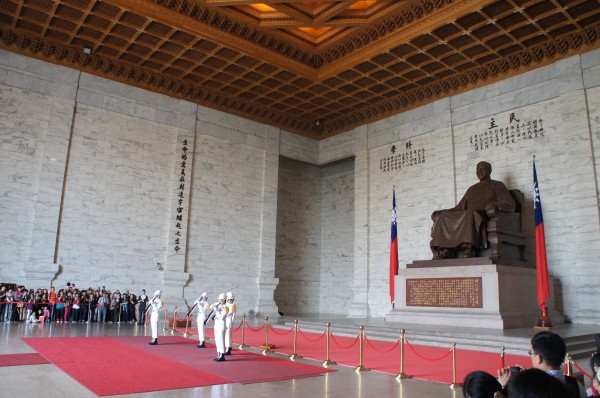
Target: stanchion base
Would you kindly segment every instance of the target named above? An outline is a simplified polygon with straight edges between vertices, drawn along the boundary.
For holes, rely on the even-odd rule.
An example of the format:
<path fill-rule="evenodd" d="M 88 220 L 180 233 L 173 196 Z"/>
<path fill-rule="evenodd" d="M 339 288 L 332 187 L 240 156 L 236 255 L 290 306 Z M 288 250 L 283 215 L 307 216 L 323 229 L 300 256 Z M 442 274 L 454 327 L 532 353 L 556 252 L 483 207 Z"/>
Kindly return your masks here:
<path fill-rule="evenodd" d="M 175 329 L 171 329 L 170 332 L 172 335 L 175 333 Z"/>
<path fill-rule="evenodd" d="M 296 354 L 293 354 L 289 356 L 289 359 L 293 361 L 297 360 L 298 359 L 302 358 L 302 357 Z"/>
<path fill-rule="evenodd" d="M 267 355 L 267 354 L 271 353 L 272 348 L 273 348 L 276 346 L 272 344 L 265 344 L 267 343 L 260 345 L 259 348 L 263 349 L 262 353 L 263 355 Z"/>
<path fill-rule="evenodd" d="M 460 389 L 462 388 L 462 384 L 458 383 L 452 383 L 450 386 L 451 389 L 453 390 Z"/>
<path fill-rule="evenodd" d="M 370 371 L 370 369 L 363 367 L 365 366 L 360 365 L 355 368 L 355 372 L 359 373 L 362 372 L 366 372 Z"/>
<path fill-rule="evenodd" d="M 328 358 L 327 360 L 322 363 L 322 366 L 327 367 L 334 365 L 338 364 L 337 363 L 329 360 Z"/>
<path fill-rule="evenodd" d="M 400 373 L 395 376 L 397 380 L 400 380 L 411 379 L 414 377 L 406 374 L 402 372 L 403 373 Z"/>
<path fill-rule="evenodd" d="M 182 335 L 186 338 L 188 338 L 190 335 L 190 333 L 186 332 Z"/>
<path fill-rule="evenodd" d="M 248 346 L 244 344 L 241 344 L 237 347 L 241 350 L 243 350 L 248 347 Z"/>

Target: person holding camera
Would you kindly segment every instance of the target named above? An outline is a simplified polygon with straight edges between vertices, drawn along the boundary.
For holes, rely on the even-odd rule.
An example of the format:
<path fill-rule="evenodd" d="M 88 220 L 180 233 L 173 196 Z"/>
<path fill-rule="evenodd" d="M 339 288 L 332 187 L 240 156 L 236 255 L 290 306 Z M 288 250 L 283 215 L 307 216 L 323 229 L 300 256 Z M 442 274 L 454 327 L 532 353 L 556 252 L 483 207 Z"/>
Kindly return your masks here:
<path fill-rule="evenodd" d="M 593 397 L 600 397 L 600 351 L 596 351 L 592 356 L 590 360 L 590 364 L 592 372 L 592 379 L 591 386 L 587 390 L 587 394 L 588 398 Z"/>
<path fill-rule="evenodd" d="M 532 367 L 543 371 L 559 380 L 566 388 L 568 395 L 564 398 L 588 398 L 585 390 L 574 377 L 565 375 L 561 369 L 566 355 L 566 345 L 562 337 L 557 334 L 547 331 L 542 331 L 533 336 L 531 340 L 531 347 L 528 353 L 532 362 Z M 502 368 L 498 372 L 498 378 L 502 386 L 506 388 L 510 381 L 524 370 L 522 366 Z"/>

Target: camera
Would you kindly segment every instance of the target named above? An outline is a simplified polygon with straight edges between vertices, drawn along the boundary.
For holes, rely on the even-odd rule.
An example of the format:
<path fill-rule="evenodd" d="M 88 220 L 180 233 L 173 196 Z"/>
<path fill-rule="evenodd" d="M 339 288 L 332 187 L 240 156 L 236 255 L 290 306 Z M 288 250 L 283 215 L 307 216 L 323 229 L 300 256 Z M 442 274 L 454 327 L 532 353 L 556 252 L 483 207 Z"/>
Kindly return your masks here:
<path fill-rule="evenodd" d="M 517 366 L 512 366 L 514 367 L 510 367 L 510 372 L 512 376 L 516 375 L 521 372 L 522 369 L 521 368 Z"/>

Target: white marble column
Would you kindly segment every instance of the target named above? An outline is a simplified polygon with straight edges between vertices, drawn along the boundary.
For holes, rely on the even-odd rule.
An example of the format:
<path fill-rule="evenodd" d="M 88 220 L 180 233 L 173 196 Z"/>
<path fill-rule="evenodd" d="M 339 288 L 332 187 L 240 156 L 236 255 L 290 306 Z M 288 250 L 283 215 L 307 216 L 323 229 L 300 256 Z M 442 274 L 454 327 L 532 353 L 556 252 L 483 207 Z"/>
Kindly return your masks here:
<path fill-rule="evenodd" d="M 278 308 L 274 300 L 274 292 L 280 280 L 274 277 L 275 271 L 276 232 L 277 214 L 277 204 L 279 157 L 280 130 L 271 126 L 266 126 L 265 152 L 263 172 L 264 176 L 263 181 L 262 216 L 260 232 L 260 260 L 258 278 L 258 299 L 256 307 L 256 312 L 262 315 L 267 315 L 271 317 L 278 315 Z"/>
<path fill-rule="evenodd" d="M 356 147 L 355 152 L 354 200 L 354 259 L 353 280 L 351 286 L 353 294 L 353 301 L 347 317 L 360 318 L 365 318 L 369 316 L 368 296 L 369 256 L 369 216 L 368 212 L 369 204 L 369 153 L 367 145 L 367 130 L 366 126 L 362 126 L 354 131 L 355 143 Z"/>
<path fill-rule="evenodd" d="M 189 279 L 189 275 L 186 271 L 187 251 L 187 240 L 189 229 L 189 217 L 192 198 L 194 178 L 193 172 L 196 153 L 196 114 L 197 106 L 181 101 L 181 109 L 178 115 L 177 125 L 179 125 L 178 134 L 174 150 L 171 193 L 171 203 L 168 222 L 168 229 L 166 262 L 161 265 L 164 288 L 164 299 L 168 309 L 173 310 L 176 305 L 178 308 L 178 315 L 188 311 L 185 307 L 184 288 Z"/>
<path fill-rule="evenodd" d="M 69 172 L 64 170 L 68 165 L 68 152 L 71 127 L 73 120 L 74 102 L 56 97 L 51 100 L 50 105 L 48 127 L 45 134 L 40 133 L 38 144 L 39 156 L 39 183 L 35 206 L 30 248 L 29 249 L 29 258 L 24 270 L 27 284 L 31 286 L 49 286 L 60 270 L 58 262 L 55 258 L 55 254 L 60 254 L 60 235 L 62 231 L 57 226 L 63 192 L 63 182 Z"/>

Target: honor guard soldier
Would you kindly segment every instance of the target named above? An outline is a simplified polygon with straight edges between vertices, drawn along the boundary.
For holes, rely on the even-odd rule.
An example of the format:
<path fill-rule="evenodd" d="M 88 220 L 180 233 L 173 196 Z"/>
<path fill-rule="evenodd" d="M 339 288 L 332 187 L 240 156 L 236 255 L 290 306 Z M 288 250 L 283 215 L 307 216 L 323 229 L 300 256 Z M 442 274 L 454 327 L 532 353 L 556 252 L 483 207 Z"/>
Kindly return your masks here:
<path fill-rule="evenodd" d="M 225 323 L 225 355 L 231 355 L 232 340 L 233 334 L 233 327 L 236 310 L 236 305 L 234 302 L 234 294 L 231 292 L 226 292 L 226 307 L 228 308 L 228 312 Z"/>
<path fill-rule="evenodd" d="M 199 343 L 196 348 L 205 348 L 205 339 L 204 326 L 210 315 L 210 310 L 211 306 L 207 303 L 208 297 L 206 291 L 194 302 L 194 306 L 198 308 L 197 320 L 197 324 Z"/>
<path fill-rule="evenodd" d="M 157 345 L 158 331 L 158 324 L 160 309 L 164 306 L 164 302 L 161 299 L 161 294 L 160 290 L 156 290 L 153 298 L 151 299 L 148 311 L 151 311 L 150 324 L 151 322 L 152 339 L 149 345 Z"/>
<path fill-rule="evenodd" d="M 227 317 L 227 313 L 228 309 L 226 305 L 226 295 L 222 292 L 218 297 L 219 301 L 211 306 L 214 311 L 214 335 L 217 352 L 217 357 L 213 360 L 217 362 L 225 361 L 224 352 L 225 354 L 225 348 L 224 344 L 225 336 L 225 318 Z"/>

